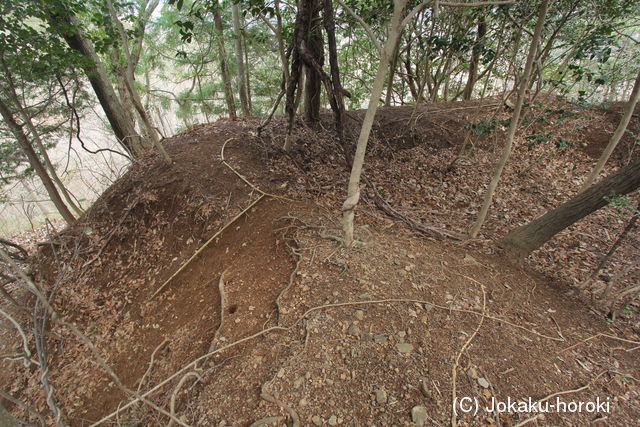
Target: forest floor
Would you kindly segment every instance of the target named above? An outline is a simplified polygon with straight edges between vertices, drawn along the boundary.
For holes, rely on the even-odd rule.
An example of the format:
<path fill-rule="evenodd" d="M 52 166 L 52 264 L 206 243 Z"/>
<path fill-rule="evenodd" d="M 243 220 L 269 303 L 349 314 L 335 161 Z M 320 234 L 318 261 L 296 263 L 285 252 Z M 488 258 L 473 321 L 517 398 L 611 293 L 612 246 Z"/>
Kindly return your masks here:
<path fill-rule="evenodd" d="M 453 416 L 462 425 L 582 425 L 599 421 L 607 425 L 634 425 L 640 417 L 640 320 L 636 307 L 627 307 L 621 318 L 611 323 L 590 293 L 577 291 L 627 222 L 623 210 L 605 207 L 559 235 L 519 267 L 495 253 L 494 240 L 574 195 L 620 119 L 619 105 L 606 110 L 581 108 L 549 99 L 529 110 L 479 240 L 460 240 L 474 221 L 499 152 L 509 114 L 498 100 L 491 100 L 388 108 L 380 110 L 369 147 L 361 205 L 356 216 L 359 245 L 348 251 L 340 245 L 340 210 L 348 176 L 328 113 L 314 129 L 298 123 L 294 151 L 285 155 L 280 149 L 287 124 L 277 117 L 260 136 L 255 132 L 259 119 L 199 125 L 164 142 L 175 163 L 169 168 L 153 155 L 141 160 L 100 198 L 75 226 L 54 233 L 33 255 L 33 276 L 53 294 L 52 302 L 61 318 L 78 326 L 90 338 L 124 385 L 189 425 L 327 425 L 451 425 Z M 129 425 L 165 425 L 169 418 L 126 395 L 104 371 L 87 348 L 65 329 L 53 324 L 47 339 L 48 377 L 65 420 L 74 425 L 108 424 Z M 2 360 L 0 375 L 5 391 L 43 413 L 49 412 L 38 369 L 24 367 L 20 361 Z M 610 402 L 610 409 L 572 413 L 490 413 L 482 409 L 494 399 L 530 399 L 545 402 Z M 634 231 L 595 283 L 595 292 L 624 267 L 639 262 L 639 234 Z M 628 134 L 611 162 L 620 166 L 634 156 L 635 141 Z M 467 397 L 480 405 L 478 412 L 452 414 L 452 401 Z M 3 328 L 0 353 L 14 353 L 20 342 Z M 363 112 L 350 112 L 346 134 L 356 137 Z M 453 167 L 448 167 L 468 135 L 471 146 Z M 5 402 L 17 417 L 37 421 L 18 406 Z M 385 201 L 386 213 L 376 207 L 376 197 Z M 637 114 L 631 127 L 637 135 L 640 125 Z M 635 279 L 621 278 L 617 287 Z"/>

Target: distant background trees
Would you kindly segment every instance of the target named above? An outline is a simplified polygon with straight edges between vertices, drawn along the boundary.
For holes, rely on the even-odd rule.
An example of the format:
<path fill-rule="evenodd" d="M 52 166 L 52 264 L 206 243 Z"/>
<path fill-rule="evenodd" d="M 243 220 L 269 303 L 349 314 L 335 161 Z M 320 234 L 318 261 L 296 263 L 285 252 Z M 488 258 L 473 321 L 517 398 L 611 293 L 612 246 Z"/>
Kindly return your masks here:
<path fill-rule="evenodd" d="M 318 110 L 344 104 L 346 109 L 366 108 L 371 95 L 395 3 L 387 1 L 337 0 L 329 2 L 335 27 L 336 72 L 331 69 L 331 41 L 325 22 L 327 0 L 300 0 L 296 3 L 275 0 L 156 0 L 22 1 L 0 0 L 0 45 L 2 82 L 0 96 L 7 115 L 0 126 L 0 157 L 5 201 L 28 200 L 42 200 L 48 217 L 55 209 L 69 221 L 81 214 L 86 204 L 122 171 L 122 166 L 150 150 L 164 151 L 160 140 L 195 124 L 214 121 L 221 117 L 250 117 L 285 112 L 286 88 L 291 87 L 289 104 L 294 114 L 300 114 L 311 124 L 318 119 Z M 378 103 L 388 105 L 418 104 L 498 96 L 514 106 L 541 3 L 536 0 L 467 3 L 406 1 L 399 38 L 389 55 Z M 551 2 L 534 50 L 524 107 L 546 91 L 583 105 L 628 101 L 638 73 L 640 5 L 628 0 L 593 2 L 565 0 Z M 309 11 L 308 22 L 296 42 L 296 20 L 302 8 Z M 300 40 L 320 69 L 300 60 Z M 87 194 L 74 171 L 82 170 L 94 190 Z M 37 157 L 30 156 L 19 139 L 27 141 Z M 100 171 L 87 178 L 87 164 Z M 84 195 L 75 197 L 72 188 Z"/>

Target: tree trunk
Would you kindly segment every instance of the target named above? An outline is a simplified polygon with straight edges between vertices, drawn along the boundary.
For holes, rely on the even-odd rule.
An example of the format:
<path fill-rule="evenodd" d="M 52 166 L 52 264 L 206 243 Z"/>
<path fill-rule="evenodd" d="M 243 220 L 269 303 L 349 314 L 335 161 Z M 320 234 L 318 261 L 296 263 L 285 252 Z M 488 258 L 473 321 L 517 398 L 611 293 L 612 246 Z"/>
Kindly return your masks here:
<path fill-rule="evenodd" d="M 233 94 L 233 89 L 228 64 L 226 50 L 224 44 L 224 30 L 218 0 L 215 4 L 215 9 L 213 14 L 214 18 L 214 26 L 217 33 L 216 36 L 220 66 L 224 87 L 225 98 L 227 106 L 229 118 L 233 120 L 237 119 L 235 102 Z"/>
<path fill-rule="evenodd" d="M 617 172 L 578 194 L 568 201 L 535 220 L 508 233 L 499 243 L 508 253 L 519 259 L 525 257 L 548 241 L 559 232 L 593 212 L 605 206 L 609 203 L 608 197 L 612 195 L 625 195 L 640 187 L 640 159 L 635 162 L 622 168 Z"/>
<path fill-rule="evenodd" d="M 242 29 L 240 21 L 240 14 L 238 5 L 235 3 L 232 4 L 232 11 L 233 29 L 235 37 L 235 53 L 237 72 L 238 89 L 243 117 L 249 117 L 251 114 L 249 104 L 249 99 L 247 89 L 246 75 L 243 50 L 242 45 Z"/>
<path fill-rule="evenodd" d="M 115 89 L 116 89 L 121 103 L 126 115 L 131 122 L 133 127 L 136 128 L 136 122 L 134 117 L 135 111 L 133 103 L 127 90 L 125 81 L 127 72 L 126 67 L 123 67 L 120 62 L 120 54 L 116 48 L 112 48 L 109 53 L 112 66 L 112 71 L 116 82 Z"/>
<path fill-rule="evenodd" d="M 127 109 L 133 107 L 138 114 L 146 132 L 147 137 L 163 156 L 166 162 L 170 164 L 171 160 L 165 150 L 159 143 L 158 132 L 149 115 L 143 105 L 138 92 L 134 85 L 135 77 L 135 70 L 139 60 L 140 51 L 135 55 L 131 53 L 129 46 L 129 36 L 121 22 L 111 0 L 106 0 L 107 7 L 111 16 L 112 23 L 119 35 L 125 62 L 124 66 L 121 65 L 121 52 L 112 49 L 112 57 L 118 78 L 119 85 L 124 84 L 126 95 L 122 98 L 127 100 Z"/>
<path fill-rule="evenodd" d="M 126 64 L 126 72 L 124 76 L 124 83 L 131 102 L 134 108 L 138 114 L 146 131 L 146 134 L 155 148 L 159 151 L 167 164 L 173 163 L 171 159 L 159 140 L 158 132 L 143 105 L 140 97 L 134 86 L 135 74 L 135 67 L 138 61 L 133 58 L 130 50 L 128 36 L 123 26 L 118 17 L 111 0 L 105 0 L 112 18 L 113 24 L 120 36 L 121 41 L 124 53 L 124 57 Z M 119 60 L 120 55 L 117 55 L 117 60 Z"/>
<path fill-rule="evenodd" d="M 481 15 L 478 20 L 477 33 L 477 37 L 472 50 L 471 61 L 470 59 L 468 78 L 463 94 L 463 100 L 470 100 L 472 96 L 474 87 L 477 79 L 478 70 L 478 66 L 484 43 L 484 39 L 486 34 L 486 21 L 484 15 Z"/>
<path fill-rule="evenodd" d="M 344 246 L 352 247 L 354 240 L 354 210 L 359 200 L 360 194 L 360 182 L 368 140 L 384 87 L 385 79 L 388 70 L 390 57 L 395 47 L 402 29 L 402 21 L 401 17 L 408 0 L 395 0 L 393 14 L 389 28 L 389 33 L 386 45 L 382 51 L 368 106 L 357 142 L 356 150 L 349 180 L 347 197 L 342 206 L 343 218 Z"/>
<path fill-rule="evenodd" d="M 15 120 L 11 111 L 4 101 L 0 99 L 0 114 L 18 142 L 27 157 L 30 164 L 41 180 L 49 196 L 60 214 L 69 225 L 75 222 L 75 218 L 64 203 L 53 182 L 49 176 L 44 166 L 41 162 L 21 126 Z"/>
<path fill-rule="evenodd" d="M 4 70 L 7 82 L 7 90 L 5 91 L 9 98 L 16 108 L 19 115 L 31 134 L 34 142 L 44 161 L 44 165 L 53 181 L 55 182 L 67 203 L 74 211 L 78 216 L 82 215 L 83 211 L 80 207 L 76 205 L 57 173 L 49 157 L 44 144 L 40 137 L 40 135 L 32 120 L 23 107 L 17 94 L 12 74 L 0 53 L 0 61 Z"/>
<path fill-rule="evenodd" d="M 606 254 L 601 259 L 593 273 L 579 286 L 582 289 L 588 288 L 595 279 L 596 279 L 600 272 L 609 261 L 615 253 L 616 251 L 622 244 L 631 231 L 635 229 L 640 213 L 640 204 L 637 204 L 634 210 L 635 212 L 624 229 Z"/>
<path fill-rule="evenodd" d="M 280 11 L 280 0 L 275 0 L 274 4 L 276 19 L 276 28 L 275 34 L 277 39 L 280 57 L 282 65 L 283 70 L 283 74 L 285 86 L 289 80 L 289 64 L 286 53 L 286 49 L 284 40 L 282 32 L 282 17 Z"/>
<path fill-rule="evenodd" d="M 26 179 L 23 179 L 19 181 L 22 186 L 27 193 L 27 195 L 30 199 L 30 200 L 34 202 L 43 216 L 47 219 L 51 217 L 51 213 L 46 205 L 43 203 L 41 201 L 35 193 L 34 189 L 29 185 Z M 33 223 L 32 226 L 33 229 Z"/>
<path fill-rule="evenodd" d="M 124 55 L 125 65 L 125 71 L 124 76 L 119 75 L 124 84 L 128 95 L 128 99 L 131 103 L 138 114 L 146 132 L 147 137 L 162 156 L 165 162 L 170 165 L 172 163 L 171 158 L 163 146 L 158 136 L 158 131 L 153 123 L 149 114 L 142 104 L 139 94 L 134 85 L 135 77 L 135 68 L 137 64 L 137 58 L 134 58 L 129 47 L 129 39 L 126 31 L 120 20 L 111 0 L 106 0 L 107 6 L 116 30 L 120 35 Z M 113 56 L 116 61 L 116 67 L 122 70 L 122 66 L 117 63 L 120 61 L 120 53 Z"/>
<path fill-rule="evenodd" d="M 89 60 L 82 65 L 92 87 L 119 142 L 132 157 L 138 157 L 143 151 L 140 137 L 128 117 L 116 94 L 104 68 L 90 41 L 83 36 L 80 26 L 75 17 L 68 15 L 51 15 L 51 24 L 65 40 L 70 47 Z"/>
<path fill-rule="evenodd" d="M 385 106 L 391 106 L 393 87 L 393 83 L 399 55 L 399 51 L 400 43 L 398 43 L 395 49 L 392 57 L 391 64 L 387 80 L 388 81 L 387 86 L 387 91 L 385 97 Z"/>
<path fill-rule="evenodd" d="M 248 105 L 248 109 L 251 116 L 252 113 L 252 100 L 251 81 L 250 77 L 251 71 L 251 64 L 249 60 L 249 50 L 247 46 L 246 40 L 243 36 L 242 41 L 242 46 L 244 57 L 244 65 L 245 63 L 244 72 L 244 78 L 247 97 Z"/>
<path fill-rule="evenodd" d="M 295 115 L 299 104 L 301 89 L 304 83 L 303 78 L 303 62 L 298 47 L 301 41 L 305 40 L 308 35 L 311 11 L 309 1 L 303 0 L 299 2 L 296 15 L 293 38 L 293 48 L 291 54 L 291 72 L 287 82 L 286 92 L 285 111 L 288 122 L 287 132 L 283 149 L 288 152 L 291 148 L 293 143 L 293 136 L 292 132 L 295 119 Z"/>
<path fill-rule="evenodd" d="M 345 112 L 344 97 L 344 90 L 341 83 L 338 60 L 337 45 L 335 34 L 335 21 L 332 0 L 324 0 L 324 5 L 323 22 L 327 36 L 330 66 L 331 72 L 331 82 L 332 90 L 329 96 L 334 97 L 331 106 L 334 111 L 335 123 L 335 128 L 338 139 L 344 151 L 346 164 L 349 168 L 352 163 L 352 147 L 345 141 L 343 128 Z"/>
<path fill-rule="evenodd" d="M 520 79 L 516 103 L 508 132 L 507 139 L 495 171 L 484 199 L 480 212 L 476 221 L 470 231 L 471 239 L 476 237 L 485 220 L 495 192 L 504 168 L 510 155 L 514 137 L 518 126 L 530 75 L 532 70 L 536 52 L 541 36 L 544 24 L 545 17 L 549 6 L 549 0 L 543 0 L 539 10 L 537 22 L 529 49 L 524 71 Z"/>
<path fill-rule="evenodd" d="M 133 102 L 134 107 L 138 113 L 147 131 L 147 133 L 153 145 L 160 153 L 166 163 L 170 165 L 172 164 L 172 160 L 159 139 L 157 130 L 153 124 L 147 112 L 144 108 L 137 92 L 133 87 L 132 82 L 128 79 L 125 80 L 127 89 Z"/>
<path fill-rule="evenodd" d="M 586 180 L 581 189 L 583 191 L 590 186 L 601 172 L 609 158 L 615 149 L 625 132 L 632 116 L 639 99 L 640 99 L 640 71 L 636 78 L 630 98 L 624 110 L 621 120 L 610 141 L 598 161 L 594 169 Z"/>
<path fill-rule="evenodd" d="M 305 120 L 309 123 L 317 123 L 320 119 L 321 93 L 322 83 L 320 73 L 312 67 L 307 66 L 306 71 L 305 94 L 304 112 Z M 319 4 L 319 0 L 301 0 L 308 2 L 309 11 L 310 13 L 309 28 L 306 45 L 314 60 L 321 66 L 324 64 L 324 46 L 322 32 L 322 26 L 319 13 L 320 9 Z"/>

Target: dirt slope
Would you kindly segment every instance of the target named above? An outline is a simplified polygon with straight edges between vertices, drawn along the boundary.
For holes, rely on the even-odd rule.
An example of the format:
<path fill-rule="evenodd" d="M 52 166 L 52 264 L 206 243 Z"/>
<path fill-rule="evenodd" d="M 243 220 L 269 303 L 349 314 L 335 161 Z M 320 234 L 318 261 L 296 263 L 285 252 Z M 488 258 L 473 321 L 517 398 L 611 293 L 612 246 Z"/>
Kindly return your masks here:
<path fill-rule="evenodd" d="M 486 403 L 493 397 L 540 399 L 552 393 L 586 387 L 566 396 L 567 401 L 610 397 L 614 411 L 562 416 L 547 414 L 541 424 L 583 423 L 601 418 L 611 425 L 629 425 L 640 416 L 638 398 L 637 321 L 610 325 L 590 309 L 590 303 L 568 286 L 590 270 L 599 250 L 608 246 L 623 223 L 612 210 L 600 212 L 555 240 L 556 250 L 537 253 L 530 262 L 539 272 L 518 269 L 491 254 L 490 239 L 561 201 L 590 166 L 589 139 L 557 150 L 556 139 L 570 140 L 607 115 L 595 110 L 565 118 L 557 105 L 545 104 L 521 135 L 547 134 L 550 143 L 527 148 L 528 138 L 520 140 L 481 241 L 463 245 L 421 237 L 371 205 L 372 189 L 365 186 L 365 202 L 358 215 L 360 247 L 346 252 L 334 238 L 339 235 L 338 213 L 347 173 L 327 122 L 316 130 L 300 126 L 295 151 L 288 157 L 278 152 L 285 123 L 279 119 L 260 137 L 253 132 L 256 122 L 223 122 L 195 128 L 165 143 L 176 164 L 169 168 L 153 155 L 141 162 L 104 194 L 77 226 L 63 232 L 42 249 L 37 277 L 57 292 L 54 304 L 61 314 L 87 332 L 126 386 L 142 393 L 163 384 L 147 396 L 166 410 L 190 425 L 247 425 L 270 416 L 277 425 L 297 418 L 303 424 L 411 424 L 413 407 L 425 407 L 427 424 L 450 424 L 454 365 L 456 395 L 475 397 Z M 503 120 L 507 112 L 490 100 L 479 108 L 479 103 L 455 103 L 381 110 L 373 137 L 367 171 L 370 181 L 396 210 L 426 223 L 462 233 L 472 220 L 497 153 L 501 129 L 474 139 L 476 157 L 465 157 L 454 170 L 445 170 L 466 135 L 465 126 L 481 121 Z M 54 328 L 48 347 L 55 398 L 73 425 L 86 425 L 110 414 L 128 401 L 79 343 L 65 332 Z M 35 375 L 29 376 L 17 361 L 1 365 L 16 374 L 9 390 L 46 413 L 46 400 Z M 147 425 L 165 424 L 168 418 L 136 402 L 108 421 Z M 222 232 L 156 296 L 152 296 L 204 243 L 260 196 L 260 190 L 289 198 L 264 197 Z M 503 415 L 481 414 L 464 419 L 472 424 L 514 425 L 535 414 Z M 615 263 L 633 262 L 633 239 Z M 222 146 L 228 164 L 261 190 L 251 187 L 221 161 Z M 578 234 L 587 230 L 587 248 L 573 246 Z M 361 113 L 350 113 L 349 130 L 355 134 Z M 617 153 L 617 163 L 628 158 L 629 141 Z"/>

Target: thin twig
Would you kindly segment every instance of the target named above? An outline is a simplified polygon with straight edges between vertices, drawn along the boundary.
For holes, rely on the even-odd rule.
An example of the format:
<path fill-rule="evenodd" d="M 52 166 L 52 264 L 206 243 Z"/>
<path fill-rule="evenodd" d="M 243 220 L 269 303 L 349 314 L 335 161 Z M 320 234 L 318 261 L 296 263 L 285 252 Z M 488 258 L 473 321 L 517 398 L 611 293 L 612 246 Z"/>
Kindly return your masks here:
<path fill-rule="evenodd" d="M 28 412 L 36 416 L 40 422 L 41 427 L 46 425 L 46 424 L 43 416 L 39 413 L 32 407 L 15 398 L 2 390 L 0 390 L 0 397 L 9 401 L 17 405 Z"/>
<path fill-rule="evenodd" d="M 69 329 L 76 338 L 88 347 L 98 365 L 113 379 L 115 384 L 123 391 L 173 420 L 182 426 L 189 427 L 185 423 L 177 419 L 151 401 L 126 387 L 122 382 L 119 377 L 108 364 L 91 340 L 74 325 L 59 318 L 57 314 L 45 296 L 5 252 L 1 247 L 0 250 L 0 257 L 6 261 L 22 279 L 26 289 L 33 293 L 36 297 L 38 301 L 44 308 L 54 322 L 64 328 Z M 60 412 L 56 414 L 57 424 L 62 424 Z M 47 369 L 43 369 L 43 376 Z"/>

